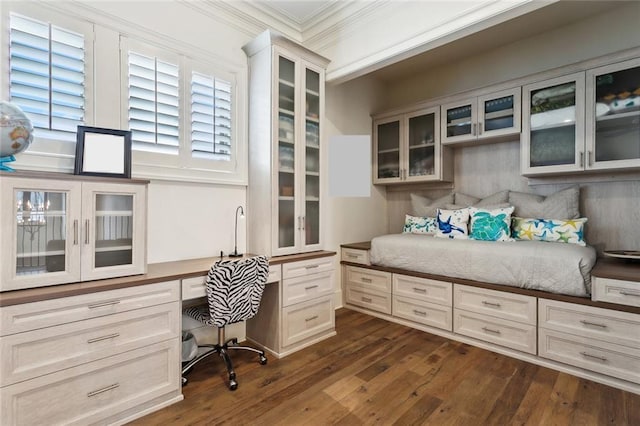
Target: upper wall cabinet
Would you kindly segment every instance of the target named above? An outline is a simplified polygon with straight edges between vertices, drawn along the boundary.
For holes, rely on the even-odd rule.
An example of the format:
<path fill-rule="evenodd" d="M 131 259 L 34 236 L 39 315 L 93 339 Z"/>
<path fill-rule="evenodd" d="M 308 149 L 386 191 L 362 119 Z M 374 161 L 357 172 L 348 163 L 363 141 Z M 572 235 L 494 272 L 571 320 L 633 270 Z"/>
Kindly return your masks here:
<path fill-rule="evenodd" d="M 271 31 L 267 31 L 243 48 L 249 59 L 250 70 L 249 95 L 249 179 L 247 207 L 248 223 L 247 246 L 249 251 L 273 256 L 318 250 L 322 248 L 323 205 L 322 200 L 323 170 L 322 157 L 324 126 L 324 86 L 325 70 L 328 60 Z"/>
<path fill-rule="evenodd" d="M 520 87 L 505 90 L 442 105 L 441 129 L 443 145 L 452 144 L 482 142 L 489 142 L 493 138 L 499 138 L 519 134 L 521 127 L 520 98 Z"/>
<path fill-rule="evenodd" d="M 452 176 L 452 165 L 450 149 L 440 145 L 439 120 L 439 107 L 433 107 L 408 113 L 387 117 L 374 119 L 374 173 L 373 180 L 375 184 L 385 184 L 411 182 L 448 181 Z"/>
<path fill-rule="evenodd" d="M 640 167 L 640 58 L 597 68 L 529 85 L 523 87 L 523 112 L 524 116 L 521 152 L 521 172 L 526 175 L 537 175 L 596 170 L 625 169 Z"/>
<path fill-rule="evenodd" d="M 3 291 L 146 273 L 146 183 L 113 183 L 94 180 L 86 181 L 71 177 L 57 179 L 53 174 L 46 174 L 45 178 L 23 177 L 30 174 L 25 172 L 0 176 L 1 201 L 0 208 L 0 290 Z"/>

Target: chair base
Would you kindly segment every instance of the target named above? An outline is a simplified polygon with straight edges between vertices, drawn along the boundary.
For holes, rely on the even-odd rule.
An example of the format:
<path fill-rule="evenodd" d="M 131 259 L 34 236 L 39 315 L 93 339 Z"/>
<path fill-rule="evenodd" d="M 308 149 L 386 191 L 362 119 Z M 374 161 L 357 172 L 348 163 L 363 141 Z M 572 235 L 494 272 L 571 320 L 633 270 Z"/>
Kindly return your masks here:
<path fill-rule="evenodd" d="M 252 347 L 239 345 L 236 338 L 234 338 L 224 341 L 224 326 L 218 329 L 218 344 L 212 345 L 198 345 L 198 348 L 207 348 L 206 351 L 200 354 L 190 361 L 184 364 L 182 368 L 182 386 L 186 385 L 189 382 L 185 376 L 192 368 L 196 364 L 213 354 L 219 354 L 225 364 L 228 374 L 228 388 L 233 391 L 237 389 L 238 385 L 236 378 L 236 374 L 233 367 L 233 364 L 228 352 L 230 350 L 244 350 L 254 352 L 259 355 L 259 361 L 261 365 L 267 364 L 267 359 L 264 351 Z"/>

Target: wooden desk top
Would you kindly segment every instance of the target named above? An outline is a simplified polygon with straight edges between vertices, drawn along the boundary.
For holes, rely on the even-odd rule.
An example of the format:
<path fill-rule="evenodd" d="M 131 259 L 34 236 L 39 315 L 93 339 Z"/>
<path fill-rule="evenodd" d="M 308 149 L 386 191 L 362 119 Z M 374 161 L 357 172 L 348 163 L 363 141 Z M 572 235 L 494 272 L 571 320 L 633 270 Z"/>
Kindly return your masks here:
<path fill-rule="evenodd" d="M 5 292 L 0 292 L 0 306 L 6 306 L 33 302 L 116 289 L 167 281 L 176 280 L 206 275 L 214 262 L 220 259 L 219 257 L 208 257 L 204 258 L 150 264 L 146 274 L 92 281 L 81 282 Z M 313 252 L 283 256 L 272 257 L 269 261 L 271 265 L 281 264 L 304 260 L 334 256 L 336 252 L 326 251 Z"/>

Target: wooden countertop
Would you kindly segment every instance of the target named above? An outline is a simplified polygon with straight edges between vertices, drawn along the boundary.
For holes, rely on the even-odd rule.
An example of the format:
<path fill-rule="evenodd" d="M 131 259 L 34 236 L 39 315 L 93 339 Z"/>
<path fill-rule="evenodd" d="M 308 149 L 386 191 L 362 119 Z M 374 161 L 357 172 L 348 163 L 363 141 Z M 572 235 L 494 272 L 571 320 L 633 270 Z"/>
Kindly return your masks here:
<path fill-rule="evenodd" d="M 206 275 L 214 262 L 220 259 L 220 257 L 209 257 L 204 258 L 149 264 L 146 274 L 100 280 L 50 286 L 21 290 L 15 290 L 0 293 L 0 307 L 46 300 L 103 291 L 167 281 L 176 280 Z M 274 265 L 332 256 L 337 253 L 329 251 L 318 251 L 314 252 L 273 257 L 269 261 L 270 265 Z"/>
<path fill-rule="evenodd" d="M 370 250 L 371 248 L 371 244 L 370 240 L 365 242 L 351 243 L 341 245 L 342 248 L 348 248 L 362 250 Z"/>
<path fill-rule="evenodd" d="M 620 259 L 600 258 L 590 273 L 596 277 L 638 282 L 640 283 L 640 262 Z"/>

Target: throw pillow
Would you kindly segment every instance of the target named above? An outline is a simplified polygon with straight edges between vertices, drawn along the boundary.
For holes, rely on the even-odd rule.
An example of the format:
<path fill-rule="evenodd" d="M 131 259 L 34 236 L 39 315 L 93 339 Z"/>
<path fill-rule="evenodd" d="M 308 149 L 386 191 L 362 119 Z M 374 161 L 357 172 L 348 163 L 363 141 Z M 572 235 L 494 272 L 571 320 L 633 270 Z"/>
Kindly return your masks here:
<path fill-rule="evenodd" d="M 512 234 L 515 239 L 520 240 L 534 240 L 552 242 L 572 243 L 578 245 L 585 246 L 584 235 L 584 225 L 587 221 L 587 218 L 582 218 L 562 220 L 546 219 L 538 219 L 514 217 L 512 224 Z"/>
<path fill-rule="evenodd" d="M 550 195 L 546 197 L 535 194 L 517 192 L 511 191 L 509 194 L 509 203 L 515 207 L 514 214 L 520 217 L 546 219 L 563 218 L 576 219 L 580 217 L 579 208 L 579 186 L 574 186 Z"/>
<path fill-rule="evenodd" d="M 448 194 L 440 198 L 433 200 L 427 197 L 412 193 L 410 195 L 412 207 L 412 213 L 414 216 L 429 217 L 436 217 L 438 208 L 442 208 L 449 203 L 453 203 L 453 194 Z"/>
<path fill-rule="evenodd" d="M 405 224 L 403 228 L 403 233 L 421 234 L 434 234 L 437 230 L 438 226 L 437 223 L 437 219 L 434 217 L 420 217 L 409 215 L 405 215 Z"/>
<path fill-rule="evenodd" d="M 469 237 L 474 240 L 491 241 L 514 241 L 511 237 L 511 218 L 514 208 L 512 206 L 505 208 L 500 208 L 491 210 L 472 207 L 469 208 L 470 218 L 470 228 Z"/>
<path fill-rule="evenodd" d="M 486 197 L 481 199 L 476 197 L 461 193 L 454 193 L 454 204 L 465 207 L 471 206 L 488 208 L 490 206 L 494 206 L 506 203 L 508 203 L 509 195 L 509 190 L 503 190 L 490 195 Z"/>
<path fill-rule="evenodd" d="M 437 215 L 438 229 L 435 234 L 435 236 L 440 238 L 461 239 L 468 239 L 468 231 L 469 209 L 466 208 L 462 209 L 454 210 L 438 209 Z"/>

